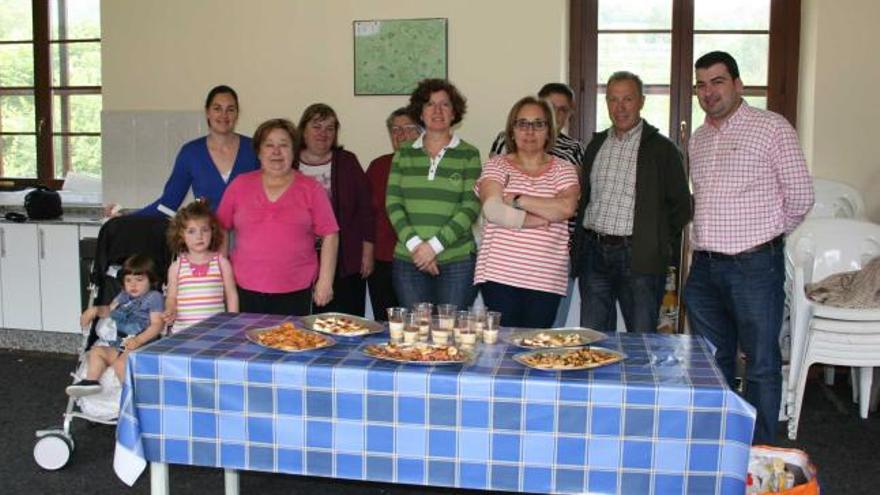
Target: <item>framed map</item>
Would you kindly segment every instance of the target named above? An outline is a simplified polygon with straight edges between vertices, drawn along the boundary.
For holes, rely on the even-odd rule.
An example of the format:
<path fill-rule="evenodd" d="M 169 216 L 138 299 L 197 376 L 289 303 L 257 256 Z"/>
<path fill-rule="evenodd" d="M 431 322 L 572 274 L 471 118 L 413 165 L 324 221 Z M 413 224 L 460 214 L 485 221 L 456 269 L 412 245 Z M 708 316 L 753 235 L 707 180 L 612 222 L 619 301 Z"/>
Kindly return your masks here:
<path fill-rule="evenodd" d="M 447 18 L 432 18 L 430 19 L 405 19 L 354 21 L 353 25 L 354 37 L 354 95 L 409 95 L 420 80 L 427 78 L 447 78 Z"/>

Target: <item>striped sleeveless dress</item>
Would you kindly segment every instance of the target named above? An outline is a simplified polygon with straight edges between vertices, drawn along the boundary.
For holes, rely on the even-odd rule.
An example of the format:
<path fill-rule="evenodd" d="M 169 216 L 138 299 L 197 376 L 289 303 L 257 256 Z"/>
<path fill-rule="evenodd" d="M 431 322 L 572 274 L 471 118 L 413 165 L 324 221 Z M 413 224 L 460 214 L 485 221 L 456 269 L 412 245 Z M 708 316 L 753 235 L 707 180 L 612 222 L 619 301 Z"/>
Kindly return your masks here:
<path fill-rule="evenodd" d="M 206 265 L 192 265 L 185 254 L 181 254 L 179 261 L 178 274 L 177 314 L 171 333 L 176 333 L 217 313 L 225 311 L 224 290 L 222 273 L 220 267 L 219 254 L 215 254 Z"/>

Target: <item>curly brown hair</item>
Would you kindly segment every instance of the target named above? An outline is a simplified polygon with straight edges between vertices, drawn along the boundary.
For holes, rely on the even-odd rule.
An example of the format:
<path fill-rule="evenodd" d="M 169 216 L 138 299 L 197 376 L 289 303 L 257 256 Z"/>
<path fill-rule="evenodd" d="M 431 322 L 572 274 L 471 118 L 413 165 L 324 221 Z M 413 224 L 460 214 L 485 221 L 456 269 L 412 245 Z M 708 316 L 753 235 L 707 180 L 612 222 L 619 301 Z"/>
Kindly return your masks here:
<path fill-rule="evenodd" d="M 225 233 L 220 224 L 217 218 L 211 210 L 207 200 L 202 198 L 187 205 L 179 211 L 173 218 L 169 225 L 167 232 L 167 240 L 169 248 L 172 253 L 183 253 L 187 251 L 187 247 L 184 238 L 184 232 L 189 222 L 197 220 L 207 220 L 211 228 L 211 240 L 208 250 L 214 252 L 220 249 L 224 239 Z"/>
<path fill-rule="evenodd" d="M 408 110 L 410 115 L 420 126 L 425 127 L 425 123 L 421 120 L 421 114 L 424 107 L 430 100 L 431 94 L 441 91 L 446 92 L 452 104 L 452 108 L 454 115 L 452 122 L 453 126 L 462 121 L 467 109 L 466 99 L 451 82 L 445 79 L 423 79 L 418 85 L 411 95 Z"/>

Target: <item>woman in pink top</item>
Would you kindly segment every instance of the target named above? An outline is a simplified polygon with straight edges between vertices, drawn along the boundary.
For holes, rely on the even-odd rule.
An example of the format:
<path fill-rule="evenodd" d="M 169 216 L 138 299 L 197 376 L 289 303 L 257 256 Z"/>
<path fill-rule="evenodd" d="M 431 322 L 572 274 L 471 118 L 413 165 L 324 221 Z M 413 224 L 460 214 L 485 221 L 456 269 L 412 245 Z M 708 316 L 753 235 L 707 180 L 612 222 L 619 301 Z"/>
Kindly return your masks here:
<path fill-rule="evenodd" d="M 484 164 L 481 176 L 475 188 L 481 200 L 485 219 L 475 272 L 475 284 L 480 284 L 484 301 L 488 308 L 502 313 L 502 323 L 506 326 L 545 328 L 552 326 L 560 299 L 567 291 L 569 257 L 567 220 L 572 216 L 577 204 L 579 187 L 577 171 L 572 164 L 546 153 L 553 147 L 555 135 L 553 113 L 547 103 L 534 97 L 526 97 L 516 103 L 509 114 L 506 127 L 506 146 L 510 153 L 496 156 Z"/>
<path fill-rule="evenodd" d="M 273 119 L 261 124 L 255 133 L 253 143 L 260 162 L 260 170 L 240 175 L 229 185 L 216 212 L 221 224 L 235 236 L 230 258 L 238 288 L 241 312 L 295 315 L 308 315 L 312 304 L 325 305 L 333 298 L 333 285 L 338 246 L 338 226 L 327 194 L 319 183 L 296 170 L 295 158 L 299 143 L 296 127 L 287 119 Z M 320 261 L 315 246 L 315 238 L 321 238 Z"/>

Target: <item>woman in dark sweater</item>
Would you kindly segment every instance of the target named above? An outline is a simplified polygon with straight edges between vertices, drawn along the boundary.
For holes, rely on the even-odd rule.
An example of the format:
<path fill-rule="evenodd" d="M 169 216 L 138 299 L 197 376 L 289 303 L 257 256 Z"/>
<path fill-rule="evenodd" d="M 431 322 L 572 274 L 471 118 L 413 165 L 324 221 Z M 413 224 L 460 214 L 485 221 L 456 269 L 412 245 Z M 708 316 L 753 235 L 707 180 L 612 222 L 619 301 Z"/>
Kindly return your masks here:
<path fill-rule="evenodd" d="M 339 228 L 339 251 L 334 290 L 334 299 L 326 306 L 316 307 L 314 312 L 337 311 L 362 316 L 365 312 L 366 278 L 373 272 L 375 231 L 369 182 L 356 156 L 342 149 L 338 142 L 339 121 L 335 112 L 330 106 L 322 103 L 315 103 L 305 109 L 298 125 L 303 141 L 298 162 L 300 172 L 317 180 L 324 186 L 330 198 Z"/>

